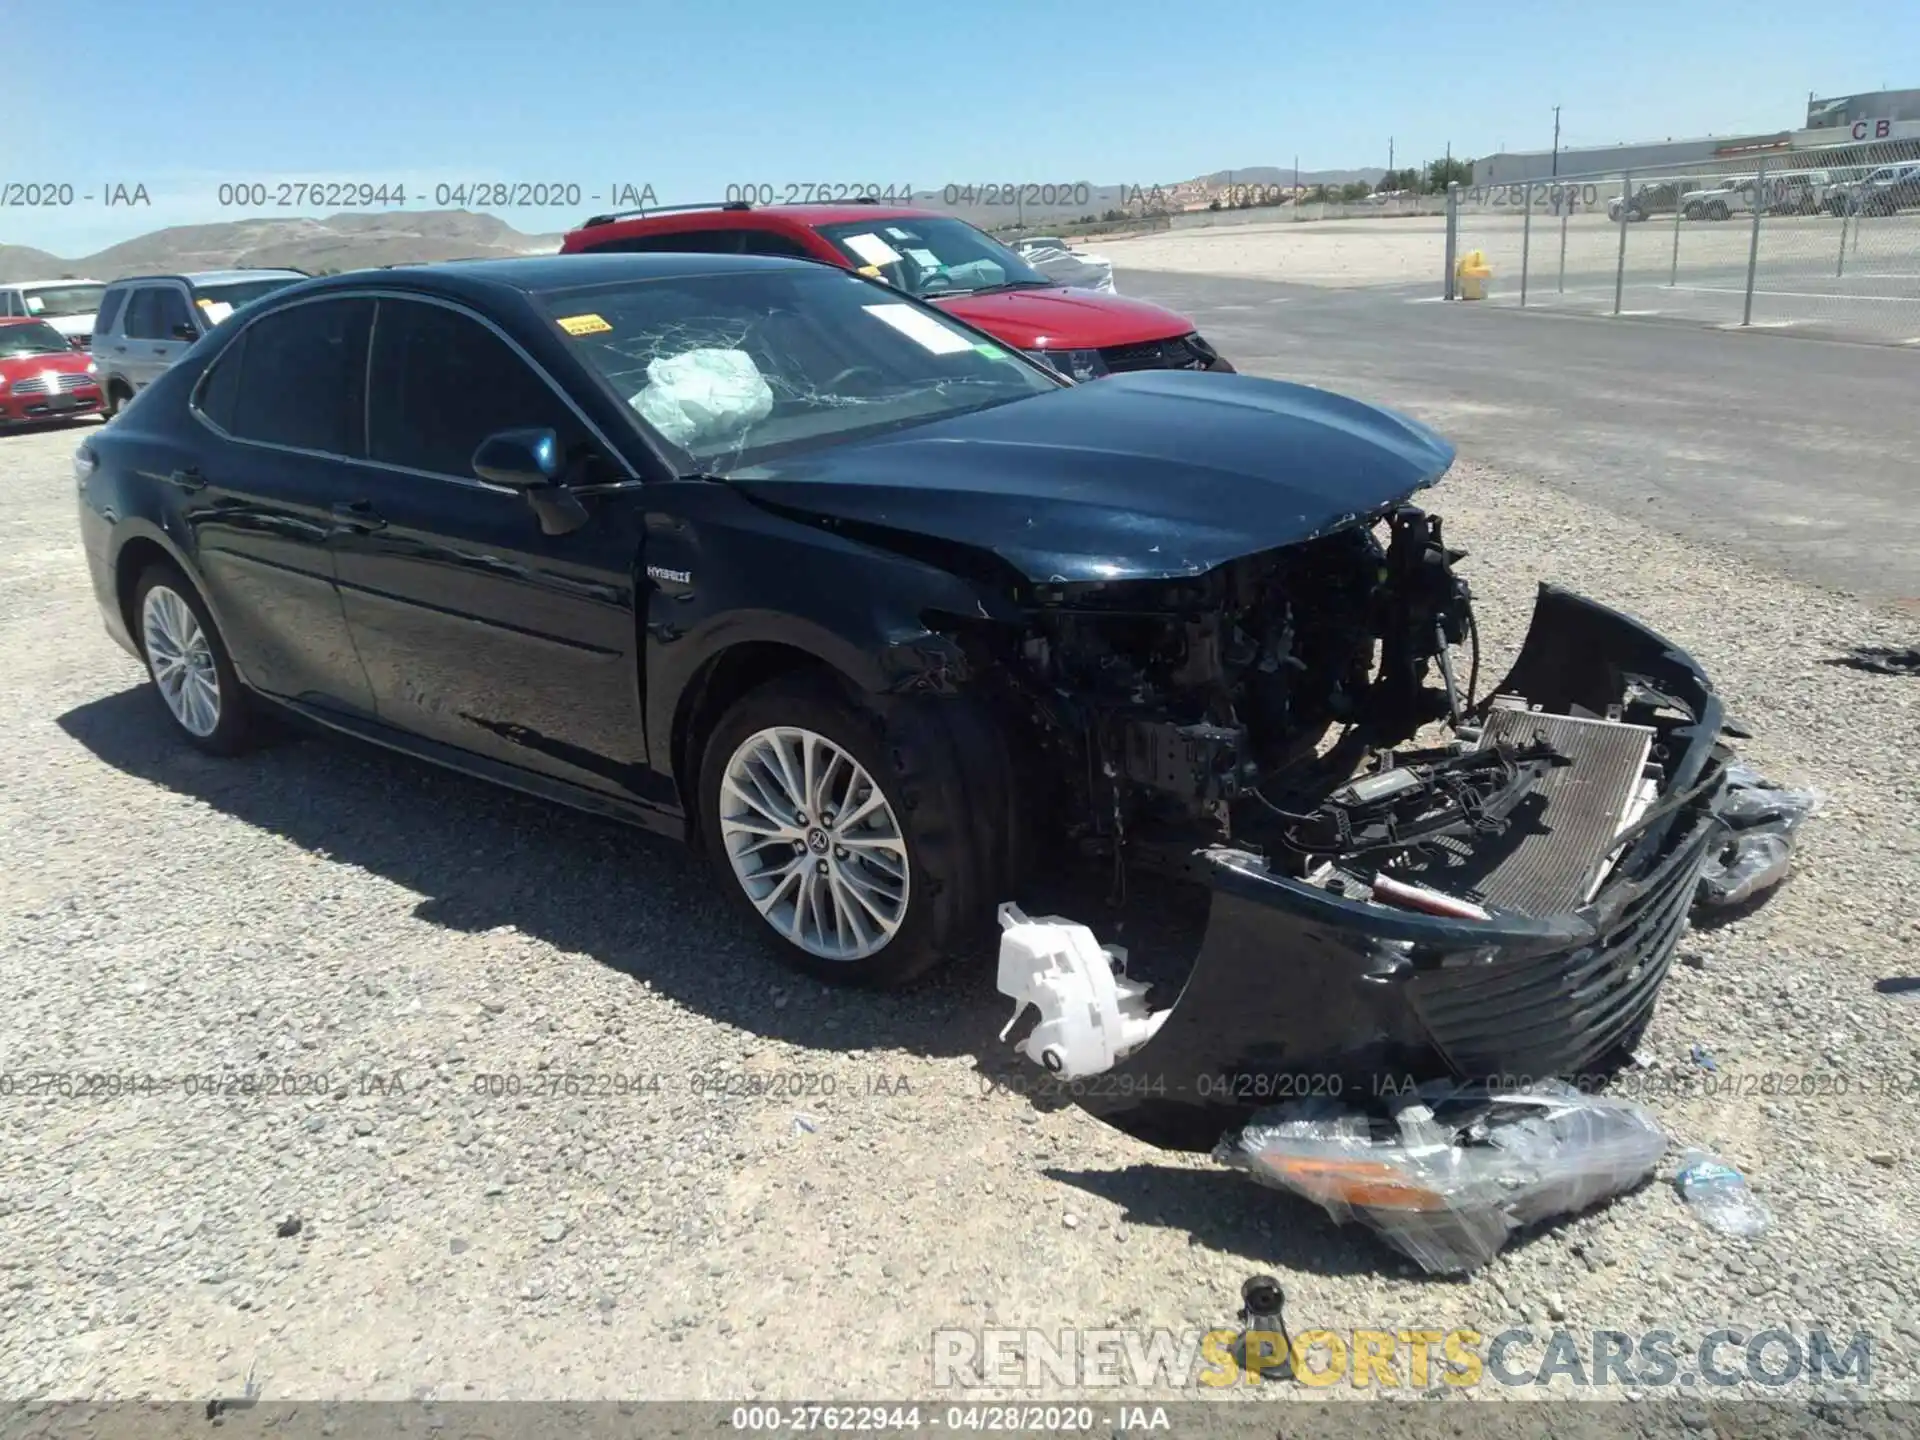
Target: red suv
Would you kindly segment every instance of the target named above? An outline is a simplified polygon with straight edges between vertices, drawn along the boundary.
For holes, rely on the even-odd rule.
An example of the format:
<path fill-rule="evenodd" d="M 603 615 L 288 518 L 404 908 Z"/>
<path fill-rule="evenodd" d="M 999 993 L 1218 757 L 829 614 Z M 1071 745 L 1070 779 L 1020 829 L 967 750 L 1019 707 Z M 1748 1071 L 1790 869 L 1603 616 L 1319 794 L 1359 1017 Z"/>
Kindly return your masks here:
<path fill-rule="evenodd" d="M 1233 371 L 1185 317 L 1158 306 L 1101 292 L 1069 288 L 1046 278 L 1000 242 L 952 215 L 864 202 L 833 205 L 756 206 L 734 202 L 595 216 L 565 237 L 561 253 L 662 251 L 773 255 L 817 260 L 856 270 L 937 305 L 1073 379 L 1084 380 L 1115 372 L 1161 369 Z"/>

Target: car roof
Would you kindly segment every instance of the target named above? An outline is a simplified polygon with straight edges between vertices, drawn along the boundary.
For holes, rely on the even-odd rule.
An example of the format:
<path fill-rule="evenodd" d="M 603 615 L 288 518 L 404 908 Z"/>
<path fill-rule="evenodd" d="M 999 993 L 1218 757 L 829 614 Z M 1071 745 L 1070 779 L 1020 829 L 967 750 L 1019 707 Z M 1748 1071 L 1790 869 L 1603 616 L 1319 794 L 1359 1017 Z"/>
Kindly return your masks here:
<path fill-rule="evenodd" d="M 278 268 L 242 268 L 193 272 L 161 272 L 123 277 L 111 283 L 121 285 L 164 280 L 181 280 L 193 285 L 240 283 L 252 280 L 282 278 L 305 279 L 309 277 L 297 270 Z"/>
<path fill-rule="evenodd" d="M 39 317 L 0 317 L 0 327 L 9 327 L 25 325 L 48 325 L 47 321 Z"/>
<path fill-rule="evenodd" d="M 860 203 L 767 205 L 736 204 L 670 208 L 648 213 L 620 213 L 587 221 L 570 233 L 606 229 L 627 233 L 659 226 L 666 229 L 694 229 L 713 219 L 724 228 L 754 228 L 756 219 L 766 217 L 807 227 L 839 223 L 909 219 L 957 219 L 942 212 L 907 206 Z"/>
<path fill-rule="evenodd" d="M 106 283 L 86 277 L 74 277 L 65 279 L 49 279 L 0 282 L 0 288 L 27 290 L 39 288 L 59 288 L 80 285 L 102 285 Z"/>
<path fill-rule="evenodd" d="M 528 294 L 542 294 L 622 281 L 681 275 L 747 272 L 772 269 L 822 269 L 816 261 L 778 257 L 688 253 L 589 252 L 577 254 L 452 261 L 342 273 L 303 288 L 304 293 L 343 288 L 404 289 L 451 295 L 469 295 L 504 288 Z"/>

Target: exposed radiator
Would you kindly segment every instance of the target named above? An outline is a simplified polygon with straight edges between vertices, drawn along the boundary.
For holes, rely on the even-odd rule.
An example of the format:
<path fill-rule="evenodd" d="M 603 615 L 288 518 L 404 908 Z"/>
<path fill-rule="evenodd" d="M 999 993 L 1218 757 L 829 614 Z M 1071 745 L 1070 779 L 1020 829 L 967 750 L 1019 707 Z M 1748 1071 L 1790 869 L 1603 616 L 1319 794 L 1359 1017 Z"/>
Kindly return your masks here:
<path fill-rule="evenodd" d="M 1586 901 L 1640 784 L 1655 735 L 1649 727 L 1496 707 L 1489 715 L 1481 737 L 1482 749 L 1503 742 L 1519 747 L 1543 738 L 1573 763 L 1549 771 L 1511 816 L 1507 832 L 1498 836 L 1440 840 L 1429 847 L 1428 857 L 1390 865 L 1386 873 L 1497 907 L 1537 916 L 1573 911 Z"/>

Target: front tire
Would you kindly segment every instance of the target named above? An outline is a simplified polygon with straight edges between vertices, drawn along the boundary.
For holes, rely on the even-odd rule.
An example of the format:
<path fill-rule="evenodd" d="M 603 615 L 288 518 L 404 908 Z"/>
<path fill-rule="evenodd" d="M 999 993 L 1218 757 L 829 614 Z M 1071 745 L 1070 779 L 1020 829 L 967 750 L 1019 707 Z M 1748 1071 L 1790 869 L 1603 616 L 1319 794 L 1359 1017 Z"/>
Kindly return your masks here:
<path fill-rule="evenodd" d="M 985 914 L 979 864 L 969 841 L 969 803 L 952 739 L 927 700 L 888 701 L 886 714 L 822 674 L 775 679 L 745 695 L 720 719 L 705 747 L 699 778 L 701 837 L 723 886 L 751 923 L 775 940 L 783 960 L 827 982 L 892 987 L 916 978 L 950 953 Z"/>
<path fill-rule="evenodd" d="M 110 382 L 106 388 L 104 404 L 101 413 L 105 420 L 110 420 L 117 416 L 124 407 L 132 398 L 132 392 L 124 382 L 117 379 Z"/>
<path fill-rule="evenodd" d="M 179 734 L 199 749 L 218 755 L 233 755 L 245 749 L 255 734 L 251 700 L 240 683 L 226 647 L 197 590 L 174 565 L 157 563 L 143 572 L 134 591 L 133 618 L 141 652 L 165 710 Z"/>

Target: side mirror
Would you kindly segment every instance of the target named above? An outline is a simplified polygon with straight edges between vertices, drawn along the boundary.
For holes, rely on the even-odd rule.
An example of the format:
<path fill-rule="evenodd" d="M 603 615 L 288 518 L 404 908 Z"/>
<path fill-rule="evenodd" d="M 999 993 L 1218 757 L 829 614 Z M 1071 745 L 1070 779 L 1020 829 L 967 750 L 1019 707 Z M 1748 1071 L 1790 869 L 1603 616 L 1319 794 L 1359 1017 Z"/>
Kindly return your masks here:
<path fill-rule="evenodd" d="M 471 460 L 474 473 L 483 481 L 525 491 L 549 487 L 555 484 L 562 468 L 559 439 L 551 428 L 501 430 L 482 441 Z"/>
<path fill-rule="evenodd" d="M 538 517 L 544 534 L 554 536 L 568 534 L 584 525 L 590 516 L 580 501 L 559 479 L 564 467 L 558 436 L 549 428 L 501 430 L 481 442 L 472 459 L 472 469 L 481 480 L 521 491 Z"/>
<path fill-rule="evenodd" d="M 197 341 L 200 337 L 200 330 L 192 322 L 178 322 L 171 327 L 171 338 L 191 343 Z"/>

